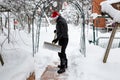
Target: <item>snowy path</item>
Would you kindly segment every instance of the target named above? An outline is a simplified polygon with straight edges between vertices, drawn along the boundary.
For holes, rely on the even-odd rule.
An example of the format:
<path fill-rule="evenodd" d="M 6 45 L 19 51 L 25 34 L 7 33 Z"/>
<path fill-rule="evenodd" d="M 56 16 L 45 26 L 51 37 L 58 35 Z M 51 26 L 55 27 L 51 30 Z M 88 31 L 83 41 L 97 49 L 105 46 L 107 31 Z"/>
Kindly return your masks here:
<path fill-rule="evenodd" d="M 21 36 L 22 37 L 20 38 L 20 37 L 19 33 L 14 32 L 16 33 L 12 39 L 12 43 L 8 44 L 4 44 L 3 50 L 4 52 L 2 53 L 5 63 L 4 67 L 0 66 L 0 80 L 22 80 L 26 79 L 31 71 L 32 73 L 34 69 L 35 71 L 35 76 L 36 80 L 40 80 L 41 76 L 48 66 L 48 65 L 57 66 L 54 62 L 59 62 L 59 58 L 57 52 L 48 50 L 48 49 L 43 48 L 43 43 L 44 41 L 48 41 L 50 42 L 53 40 L 54 34 L 53 32 L 55 28 L 56 27 L 52 26 L 47 28 L 43 27 L 41 29 L 40 44 L 40 48 L 38 53 L 36 53 L 34 58 L 32 57 L 31 42 L 30 35 L 26 34 L 22 31 L 20 32 Z M 109 56 L 106 64 L 103 64 L 103 58 L 105 50 L 105 48 L 102 48 L 98 46 L 92 45 L 94 44 L 89 44 L 87 38 L 91 36 L 86 35 L 86 57 L 85 57 L 80 53 L 79 48 L 80 50 L 79 44 L 80 46 L 80 28 L 73 25 L 69 25 L 69 43 L 66 50 L 68 61 L 68 68 L 65 73 L 65 80 L 119 80 L 120 78 L 119 73 L 120 75 L 120 68 L 119 70 L 120 64 L 120 54 L 117 52 L 120 52 L 120 50 L 119 48 L 111 49 L 110 54 Z M 2 41 L 4 37 L 1 36 L 0 38 L 3 38 L 1 39 Z M 58 70 L 55 70 L 55 74 L 56 72 Z M 23 39 L 21 42 L 21 39 L 22 38 Z M 25 41 L 26 43 L 26 44 L 24 43 Z M 60 77 L 62 77 L 61 74 Z M 24 36 L 22 36 L 23 35 L 24 33 Z M 0 43 L 1 45 L 1 41 Z M 35 63 L 35 67 L 34 65 Z"/>
<path fill-rule="evenodd" d="M 71 24 L 69 27 L 69 42 L 66 53 L 67 53 L 68 61 L 68 68 L 66 72 L 67 73 L 67 77 L 66 80 L 119 80 L 120 78 L 119 76 L 120 72 L 120 68 L 119 70 L 120 64 L 119 60 L 120 56 L 117 52 L 119 52 L 120 49 L 111 49 L 110 56 L 109 54 L 108 62 L 105 64 L 102 62 L 105 50 L 105 48 L 102 48 L 98 46 L 92 45 L 94 44 L 89 44 L 87 40 L 86 39 L 86 46 L 87 44 L 86 51 L 87 49 L 86 54 L 88 56 L 84 57 L 79 51 L 80 39 L 80 28 L 78 27 L 73 27 Z M 37 80 L 40 80 L 40 78 L 43 73 L 48 65 L 57 66 L 53 63 L 55 62 L 59 62 L 59 58 L 58 57 L 57 52 L 52 51 L 45 49 L 41 48 L 43 47 L 41 45 L 40 52 L 35 55 L 36 67 L 36 76 Z M 52 29 L 50 28 L 49 27 L 47 32 L 41 32 L 41 43 L 42 45 L 45 40 L 52 41 L 53 37 L 54 26 Z M 45 31 L 45 29 L 41 30 L 44 31 Z M 87 39 L 87 37 L 85 38 Z"/>

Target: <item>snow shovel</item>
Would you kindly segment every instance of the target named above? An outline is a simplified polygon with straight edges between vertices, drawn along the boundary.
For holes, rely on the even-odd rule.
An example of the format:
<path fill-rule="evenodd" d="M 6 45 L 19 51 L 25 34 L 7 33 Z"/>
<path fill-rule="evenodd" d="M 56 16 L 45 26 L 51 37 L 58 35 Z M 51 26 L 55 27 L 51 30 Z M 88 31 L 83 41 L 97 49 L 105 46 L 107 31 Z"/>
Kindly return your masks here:
<path fill-rule="evenodd" d="M 50 50 L 54 51 L 61 52 L 61 46 L 54 43 L 44 41 L 44 43 L 43 47 Z M 55 33 L 54 40 L 56 38 L 56 34 Z"/>

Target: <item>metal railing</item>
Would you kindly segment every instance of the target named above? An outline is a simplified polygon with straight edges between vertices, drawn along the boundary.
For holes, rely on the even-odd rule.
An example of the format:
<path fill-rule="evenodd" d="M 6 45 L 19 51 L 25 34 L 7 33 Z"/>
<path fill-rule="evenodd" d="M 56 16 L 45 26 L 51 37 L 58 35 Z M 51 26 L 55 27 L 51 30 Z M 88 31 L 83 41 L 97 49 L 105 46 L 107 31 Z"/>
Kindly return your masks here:
<path fill-rule="evenodd" d="M 97 38 L 96 42 L 95 40 L 96 45 L 100 46 L 104 48 L 106 48 L 108 44 L 109 38 L 111 37 L 100 37 L 98 38 Z M 115 37 L 111 48 L 119 48 L 120 46 L 120 37 Z M 101 42 L 100 44 L 100 40 L 102 40 Z"/>

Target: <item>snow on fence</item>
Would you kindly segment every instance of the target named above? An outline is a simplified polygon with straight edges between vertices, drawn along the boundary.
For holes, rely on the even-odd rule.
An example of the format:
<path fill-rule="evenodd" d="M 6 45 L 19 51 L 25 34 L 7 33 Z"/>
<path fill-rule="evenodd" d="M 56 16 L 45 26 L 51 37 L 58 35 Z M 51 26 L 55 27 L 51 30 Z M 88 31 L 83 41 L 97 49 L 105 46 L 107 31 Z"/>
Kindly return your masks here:
<path fill-rule="evenodd" d="M 96 41 L 96 45 L 100 46 L 104 48 L 106 48 L 108 44 L 109 40 L 109 37 L 99 37 Z M 120 37 L 115 37 L 112 44 L 111 48 L 119 48 L 120 46 Z"/>

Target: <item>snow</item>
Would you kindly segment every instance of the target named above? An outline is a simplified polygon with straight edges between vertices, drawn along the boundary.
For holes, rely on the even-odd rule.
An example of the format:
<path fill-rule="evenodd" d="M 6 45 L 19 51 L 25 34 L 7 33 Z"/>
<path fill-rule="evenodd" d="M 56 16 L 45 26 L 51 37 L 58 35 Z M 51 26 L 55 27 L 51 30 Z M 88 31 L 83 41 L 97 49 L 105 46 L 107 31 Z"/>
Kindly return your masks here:
<path fill-rule="evenodd" d="M 100 80 L 119 80 L 120 78 L 119 76 L 120 72 L 119 68 L 120 66 L 119 57 L 120 57 L 119 53 L 116 53 L 120 50 L 119 48 L 111 49 L 110 54 L 108 58 L 107 63 L 102 63 L 104 55 L 106 49 L 98 46 L 93 45 L 88 43 L 88 40 L 86 40 L 87 49 L 86 54 L 87 56 L 85 57 L 81 54 L 79 50 L 80 40 L 80 27 L 76 27 L 72 25 L 69 25 L 69 43 L 67 49 L 67 55 L 69 63 L 68 64 L 68 68 L 66 72 L 68 74 L 68 78 L 67 80 Z M 36 66 L 36 79 L 39 80 L 42 73 L 45 69 L 47 65 L 55 65 L 52 63 L 56 62 L 59 62 L 59 59 L 57 55 L 57 52 L 50 51 L 46 49 L 42 49 L 42 45 L 40 51 L 40 52 L 36 54 L 35 59 L 37 65 Z M 53 36 L 54 27 L 50 27 L 52 28 L 48 28 L 47 32 L 41 34 L 41 44 L 43 44 L 44 40 L 52 41 L 53 37 L 50 36 Z M 110 33 L 109 33 L 105 35 L 110 37 Z M 42 31 L 42 32 L 46 30 L 44 29 L 40 30 Z M 104 35 L 104 34 L 101 33 L 100 36 Z M 90 36 L 91 32 L 91 30 L 89 33 Z M 47 37 L 47 38 L 45 37 L 46 35 Z M 52 30 L 50 29 L 53 28 Z M 88 36 L 87 34 L 86 36 Z M 42 35 L 43 34 L 45 35 Z"/>
<path fill-rule="evenodd" d="M 120 0 L 109 0 L 101 2 L 100 6 L 101 4 L 101 8 L 102 12 L 106 12 L 107 13 L 112 17 L 113 17 L 114 22 L 116 22 L 120 23 L 120 11 L 115 9 L 116 8 L 113 8 L 111 4 L 114 3 L 120 2 Z"/>
<path fill-rule="evenodd" d="M 86 57 L 85 57 L 81 54 L 79 50 L 80 42 L 80 26 L 76 26 L 69 24 L 69 43 L 67 49 L 68 64 L 68 68 L 65 72 L 69 75 L 68 76 L 67 80 L 74 80 L 72 79 L 79 80 L 119 80 L 120 78 L 119 73 L 120 75 L 120 68 L 119 70 L 120 64 L 119 60 L 120 54 L 118 53 L 120 49 L 119 48 L 111 49 L 107 62 L 108 63 L 104 63 L 102 62 L 105 51 L 105 48 L 101 48 L 100 46 L 96 46 L 92 44 L 89 44 L 88 41 L 89 38 L 86 38 Z M 14 43 L 8 44 L 6 42 L 2 51 L 3 58 L 5 62 L 5 64 L 4 66 L 0 66 L 0 79 L 3 80 L 25 80 L 25 78 L 29 76 L 29 73 L 34 71 L 35 69 L 36 80 L 40 80 L 40 77 L 44 71 L 48 64 L 49 65 L 55 65 L 54 62 L 59 62 L 59 58 L 58 57 L 57 52 L 51 51 L 47 49 L 43 48 L 43 42 L 46 41 L 52 41 L 54 34 L 53 32 L 55 28 L 53 24 L 52 26 L 48 27 L 47 28 L 47 32 L 45 27 L 42 27 L 41 29 L 40 44 L 40 48 L 38 54 L 37 52 L 33 58 L 32 56 L 32 52 L 30 46 L 23 44 L 23 43 L 20 39 L 19 41 L 19 36 L 16 32 L 16 37 L 13 42 Z M 24 36 L 22 36 L 23 41 L 28 42 L 25 44 L 31 43 L 31 39 L 29 39 L 31 35 L 23 31 L 20 31 L 21 36 L 22 35 L 24 34 Z M 90 34 L 85 36 L 88 37 L 91 33 L 91 28 L 90 30 L 86 30 L 86 32 L 89 31 L 88 34 Z M 5 37 L 1 35 L 0 39 Z M 106 34 L 106 35 L 110 36 L 107 34 Z M 18 45 L 19 43 L 19 47 Z"/>
<path fill-rule="evenodd" d="M 93 19 L 97 18 L 98 16 L 102 16 L 97 14 L 97 13 L 92 13 L 91 16 Z"/>
<path fill-rule="evenodd" d="M 29 47 L 25 45 L 28 45 L 26 44 L 24 44 L 22 40 L 20 39 L 23 39 L 26 43 L 27 41 L 28 39 L 30 45 L 30 37 L 27 37 L 30 35 L 25 35 L 26 33 L 22 31 L 16 30 L 14 31 L 12 31 L 11 33 L 12 37 L 11 35 L 11 41 L 8 45 L 8 43 L 7 39 L 4 43 L 4 39 L 8 36 L 6 36 L 3 34 L 0 35 L 0 44 L 3 44 L 0 52 L 1 52 L 4 62 L 4 66 L 1 66 L 0 64 L 0 79 L 3 80 L 26 80 L 26 76 L 27 78 L 30 74 L 31 73 L 33 72 L 35 68 L 34 67 L 34 57 L 33 59 L 32 54 Z M 24 37 L 23 37 L 19 35 L 24 35 Z"/>
<path fill-rule="evenodd" d="M 2 54 L 4 62 L 5 62 L 4 66 L 0 65 L 0 80 L 26 80 L 26 79 L 30 74 L 31 73 L 35 71 L 35 74 L 36 80 L 40 80 L 40 78 L 45 69 L 48 65 L 50 65 L 57 66 L 53 63 L 58 62 L 59 62 L 59 58 L 57 52 L 53 51 L 43 48 L 43 45 L 44 41 L 48 41 L 50 42 L 53 40 L 54 36 L 55 25 L 51 25 L 50 23 L 49 27 L 41 27 L 40 36 L 40 45 L 39 52 L 36 53 L 33 58 L 32 49 L 32 35 L 27 33 L 27 31 L 25 30 L 11 30 L 10 42 L 8 45 L 7 36 L 7 30 L 5 29 L 4 33 L 0 34 L 0 46 L 1 44 L 0 50 L 0 54 Z M 68 75 L 67 80 L 119 80 L 120 78 L 119 73 L 120 75 L 120 53 L 119 55 L 120 49 L 118 48 L 112 48 L 110 51 L 107 61 L 107 63 L 103 63 L 103 59 L 106 49 L 88 42 L 88 40 L 93 40 L 93 32 L 89 25 L 87 26 L 86 27 L 85 33 L 86 39 L 86 57 L 80 53 L 80 41 L 81 25 L 76 26 L 71 24 L 69 24 L 69 41 L 66 52 L 67 53 L 68 63 L 68 68 L 66 71 L 66 72 Z M 113 15 L 114 19 L 114 21 L 119 21 L 117 17 L 119 17 L 119 15 L 115 16 L 120 13 L 116 9 L 115 12 L 111 11 L 111 10 L 115 10 L 114 9 L 108 6 L 105 6 L 109 3 L 105 4 L 105 2 L 104 2 L 100 5 L 104 6 L 102 8 L 103 11 L 108 11 L 110 10 L 110 14 Z M 102 33 L 98 32 L 98 34 L 100 35 L 96 36 L 96 39 L 100 37 L 110 37 L 111 33 L 112 32 L 106 33 Z M 105 44 L 109 41 L 105 41 L 103 38 L 103 40 L 99 42 L 99 44 L 103 44 L 107 46 L 107 44 Z M 117 32 L 115 36 L 115 37 L 119 37 L 120 33 L 120 32 Z M 93 17 L 97 17 L 99 15 L 93 14 Z M 116 0 L 111 0 L 114 1 L 118 1 Z M 5 39 L 5 43 L 4 41 Z"/>

